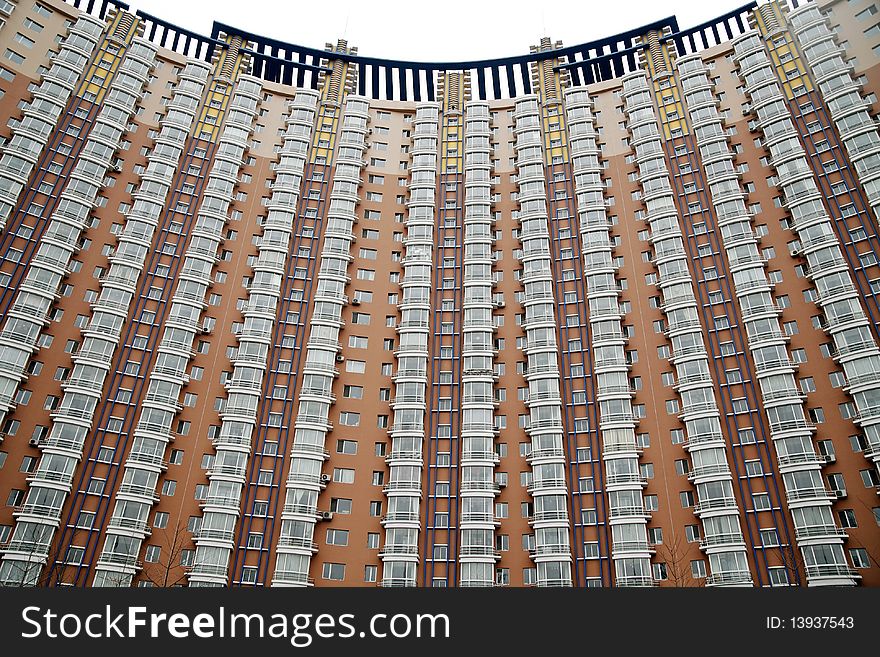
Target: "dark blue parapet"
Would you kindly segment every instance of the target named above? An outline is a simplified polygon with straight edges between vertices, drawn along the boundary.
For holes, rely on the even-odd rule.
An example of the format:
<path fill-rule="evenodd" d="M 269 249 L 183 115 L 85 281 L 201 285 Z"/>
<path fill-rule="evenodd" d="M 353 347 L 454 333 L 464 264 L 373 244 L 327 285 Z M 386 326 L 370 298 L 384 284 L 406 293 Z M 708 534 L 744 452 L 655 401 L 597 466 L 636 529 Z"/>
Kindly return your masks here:
<path fill-rule="evenodd" d="M 251 74 L 264 80 L 299 87 L 317 88 L 320 72 L 328 70 L 323 63 L 329 57 L 357 65 L 358 93 L 371 98 L 406 101 L 435 100 L 438 79 L 445 71 L 468 71 L 474 84 L 474 96 L 482 101 L 517 97 L 532 92 L 530 64 L 552 58 L 558 61 L 556 68 L 568 70 L 575 86 L 615 79 L 637 68 L 639 51 L 646 46 L 639 43 L 641 36 L 650 31 L 661 31 L 661 41 L 673 41 L 679 55 L 690 54 L 727 41 L 748 30 L 748 14 L 758 3 L 753 1 L 690 29 L 680 30 L 676 17 L 672 16 L 608 37 L 569 47 L 495 59 L 449 62 L 419 62 L 367 57 L 355 54 L 330 52 L 265 37 L 214 21 L 211 36 L 203 36 L 141 11 L 136 12 L 144 23 L 144 37 L 161 46 L 192 58 L 210 61 L 223 36 L 236 35 L 248 41 L 250 47 L 243 51 L 251 56 Z M 106 15 L 109 5 L 128 10 L 128 4 L 114 0 L 67 0 L 74 6 L 102 18 Z"/>

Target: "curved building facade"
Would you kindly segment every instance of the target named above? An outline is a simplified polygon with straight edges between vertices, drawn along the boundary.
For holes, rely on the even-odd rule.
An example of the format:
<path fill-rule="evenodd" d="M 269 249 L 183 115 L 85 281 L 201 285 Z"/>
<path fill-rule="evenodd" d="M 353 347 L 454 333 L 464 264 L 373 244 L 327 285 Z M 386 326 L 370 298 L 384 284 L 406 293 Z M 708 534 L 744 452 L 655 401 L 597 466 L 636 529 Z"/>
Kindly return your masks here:
<path fill-rule="evenodd" d="M 568 47 L 544 38 L 526 55 L 485 61 L 420 63 L 364 57 L 342 40 L 321 50 L 275 41 L 221 23 L 202 36 L 112 0 L 9 0 L 0 3 L 0 584 L 8 586 L 517 586 L 634 587 L 880 586 L 880 132 L 880 12 L 869 0 L 751 3 L 695 28 L 680 28 L 675 16 L 597 41 Z"/>

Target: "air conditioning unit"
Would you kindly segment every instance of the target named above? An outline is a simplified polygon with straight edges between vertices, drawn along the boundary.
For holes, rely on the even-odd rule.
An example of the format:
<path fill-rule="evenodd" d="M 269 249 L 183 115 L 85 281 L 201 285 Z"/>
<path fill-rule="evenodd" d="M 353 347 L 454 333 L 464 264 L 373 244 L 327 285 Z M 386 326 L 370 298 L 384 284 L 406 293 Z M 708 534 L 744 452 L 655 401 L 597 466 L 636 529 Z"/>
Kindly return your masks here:
<path fill-rule="evenodd" d="M 502 301 L 497 301 L 493 304 L 495 308 L 504 308 L 506 304 L 505 305 L 505 301 L 501 300 Z"/>
<path fill-rule="evenodd" d="M 331 476 L 328 474 L 321 474 L 320 477 L 320 481 L 323 483 L 329 483 L 331 480 Z"/>
<path fill-rule="evenodd" d="M 351 303 L 355 306 L 359 306 L 361 303 L 360 299 L 354 298 Z"/>
<path fill-rule="evenodd" d="M 32 438 L 30 439 L 29 440 L 29 445 L 31 446 L 35 446 L 35 447 L 39 445 L 39 440 L 36 438 Z"/>
<path fill-rule="evenodd" d="M 329 511 L 318 511 L 317 516 L 319 520 L 332 520 L 333 516 L 333 512 Z"/>
<path fill-rule="evenodd" d="M 207 334 L 211 333 L 212 329 L 210 327 L 206 326 L 201 326 L 199 329 L 199 333 L 202 334 Z"/>
<path fill-rule="evenodd" d="M 345 358 L 342 354 L 337 354 L 336 357 L 336 361 L 338 362 L 342 362 L 346 359 Z"/>
<path fill-rule="evenodd" d="M 846 497 L 846 493 L 847 494 L 845 490 L 834 490 L 833 493 L 836 498 L 842 498 Z"/>

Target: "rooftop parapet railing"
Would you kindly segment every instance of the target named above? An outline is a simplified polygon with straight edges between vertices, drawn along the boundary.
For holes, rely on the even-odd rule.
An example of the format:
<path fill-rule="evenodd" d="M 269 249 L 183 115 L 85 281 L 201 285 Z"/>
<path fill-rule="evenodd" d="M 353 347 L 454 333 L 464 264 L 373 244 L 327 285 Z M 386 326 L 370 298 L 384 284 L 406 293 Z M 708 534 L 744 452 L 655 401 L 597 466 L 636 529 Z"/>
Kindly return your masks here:
<path fill-rule="evenodd" d="M 290 43 L 262 36 L 215 21 L 210 36 L 201 35 L 140 10 L 135 12 L 144 24 L 144 37 L 159 45 L 189 57 L 211 62 L 217 47 L 225 47 L 224 37 L 236 35 L 248 43 L 241 51 L 251 56 L 251 74 L 265 80 L 303 88 L 317 89 L 321 72 L 328 71 L 326 64 L 329 59 L 357 65 L 357 94 L 377 99 L 423 102 L 437 100 L 438 82 L 446 71 L 469 72 L 475 84 L 475 99 L 492 100 L 516 97 L 533 93 L 530 64 L 553 58 L 557 70 L 567 70 L 574 86 L 615 79 L 637 69 L 640 51 L 648 46 L 641 38 L 650 31 L 660 32 L 660 42 L 673 42 L 680 57 L 725 42 L 749 30 L 748 14 L 757 4 L 755 0 L 692 28 L 680 29 L 676 16 L 670 16 L 615 35 L 568 47 L 534 51 L 527 54 L 501 58 L 452 62 L 422 62 L 369 57 L 350 52 L 334 52 Z M 128 4 L 116 0 L 67 0 L 71 5 L 103 19 L 111 7 L 128 10 Z M 799 0 L 788 0 L 795 9 L 800 4 Z"/>

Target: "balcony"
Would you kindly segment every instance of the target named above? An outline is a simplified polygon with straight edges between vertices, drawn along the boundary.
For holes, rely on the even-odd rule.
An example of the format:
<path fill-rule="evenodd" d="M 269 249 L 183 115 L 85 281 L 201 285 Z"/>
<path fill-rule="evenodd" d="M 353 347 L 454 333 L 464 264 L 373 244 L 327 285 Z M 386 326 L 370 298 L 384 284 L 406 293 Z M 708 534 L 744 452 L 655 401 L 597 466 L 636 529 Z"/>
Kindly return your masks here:
<path fill-rule="evenodd" d="M 788 490 L 786 494 L 789 502 L 810 499 L 819 499 L 823 500 L 832 499 L 837 499 L 837 495 L 836 492 L 823 488 L 802 488 L 800 489 L 796 489 Z"/>
<path fill-rule="evenodd" d="M 379 552 L 380 557 L 395 555 L 418 556 L 418 549 L 417 545 L 385 545 Z"/>
<path fill-rule="evenodd" d="M 291 536 L 281 536 L 278 540 L 277 547 L 300 548 L 305 549 L 315 554 L 318 550 L 318 544 L 308 538 Z"/>
<path fill-rule="evenodd" d="M 653 577 L 647 576 L 620 576 L 615 579 L 615 583 L 617 587 L 655 587 L 660 585 Z"/>
<path fill-rule="evenodd" d="M 623 358 L 597 358 L 594 364 L 597 370 L 601 369 L 612 368 L 628 369 L 630 364 Z"/>
<path fill-rule="evenodd" d="M 420 495 L 421 493 L 421 481 L 399 481 L 397 482 L 388 482 L 383 488 L 383 492 L 404 491 L 413 492 Z"/>
<path fill-rule="evenodd" d="M 619 331 L 607 331 L 595 332 L 593 336 L 595 343 L 607 341 L 621 341 L 625 339 L 625 337 L 622 331 L 618 330 Z"/>
<path fill-rule="evenodd" d="M 424 422 L 395 422 L 389 427 L 388 431 L 389 433 L 408 432 L 422 433 L 424 430 Z"/>
<path fill-rule="evenodd" d="M 613 542 L 612 549 L 613 553 L 624 552 L 655 552 L 654 548 L 645 541 L 631 540 L 629 541 L 619 541 Z"/>
<path fill-rule="evenodd" d="M 665 310 L 666 310 L 676 305 L 683 304 L 695 304 L 695 297 L 691 294 L 681 294 L 679 295 L 673 295 L 668 297 L 664 297 L 660 307 Z"/>
<path fill-rule="evenodd" d="M 412 512 L 391 512 L 382 517 L 381 521 L 383 524 L 387 522 L 419 522 L 421 517 L 420 514 Z"/>
<path fill-rule="evenodd" d="M 635 452 L 637 455 L 642 453 L 642 448 L 634 442 L 628 442 L 626 443 L 615 443 L 605 444 L 602 451 L 606 455 L 628 452 Z"/>
<path fill-rule="evenodd" d="M 549 521 L 568 521 L 568 515 L 566 510 L 553 510 L 549 511 L 537 512 L 528 518 L 530 523 Z"/>
<path fill-rule="evenodd" d="M 640 390 L 630 385 L 623 385 L 612 385 L 600 386 L 597 391 L 597 395 L 616 395 L 620 394 L 633 396 Z"/>
<path fill-rule="evenodd" d="M 471 545 L 469 546 L 461 546 L 459 553 L 459 557 L 488 557 L 494 559 L 501 559 L 501 553 L 492 546 L 478 545 Z"/>
<path fill-rule="evenodd" d="M 304 586 L 314 586 L 314 579 L 308 576 L 307 573 L 303 573 L 298 571 L 284 570 L 275 570 L 273 577 L 273 582 L 285 584 L 294 584 Z M 225 567 L 223 573 L 225 575 Z"/>
<path fill-rule="evenodd" d="M 30 540 L 12 540 L 4 545 L 0 545 L 5 553 L 9 553 L 14 552 L 36 554 L 37 553 L 48 553 L 49 549 L 49 545 L 38 541 Z"/>
<path fill-rule="evenodd" d="M 39 481 L 37 480 L 58 482 L 66 484 L 70 484 L 73 477 L 73 473 L 67 473 L 62 471 L 48 470 L 42 470 L 38 469 L 29 476 L 27 478 L 28 481 Z"/>
<path fill-rule="evenodd" d="M 219 506 L 238 509 L 240 505 L 240 500 L 238 497 L 230 496 L 220 496 L 212 495 L 206 497 L 201 503 L 201 507 L 212 506 Z"/>
<path fill-rule="evenodd" d="M 839 347 L 833 357 L 839 358 L 839 357 L 866 351 L 877 351 L 877 346 L 872 339 L 870 340 L 865 340 L 844 344 Z"/>
<path fill-rule="evenodd" d="M 386 457 L 386 462 L 390 463 L 391 461 L 400 460 L 411 460 L 422 461 L 422 454 L 421 450 L 392 450 Z"/>
<path fill-rule="evenodd" d="M 501 523 L 495 517 L 493 513 L 489 512 L 463 512 L 461 515 L 461 523 L 481 523 L 483 524 L 488 523 L 498 526 Z M 418 516 L 415 514 L 410 514 L 416 516 L 414 519 L 418 521 Z"/>
<path fill-rule="evenodd" d="M 805 272 L 808 277 L 813 278 L 819 278 L 835 271 L 846 269 L 846 264 L 844 260 L 835 258 L 822 261 L 810 266 L 805 267 Z"/>
<path fill-rule="evenodd" d="M 294 443 L 291 449 L 291 452 L 295 452 L 301 454 L 305 454 L 318 455 L 325 459 L 330 459 L 330 452 L 322 446 L 306 443 Z"/>
<path fill-rule="evenodd" d="M 158 502 L 159 498 L 156 494 L 155 487 L 128 483 L 124 483 L 120 485 L 118 493 L 123 494 L 128 494 L 135 495 L 152 499 L 154 502 Z"/>
<path fill-rule="evenodd" d="M 566 483 L 564 478 L 548 478 L 546 479 L 536 480 L 530 483 L 527 487 L 528 492 L 532 493 L 533 492 L 544 489 L 565 488 Z"/>
<path fill-rule="evenodd" d="M 840 577 L 859 578 L 860 576 L 855 570 L 848 566 L 843 564 L 820 564 L 816 565 L 806 565 L 806 571 L 807 577 Z"/>
<path fill-rule="evenodd" d="M 142 568 L 142 562 L 138 561 L 136 555 L 117 552 L 105 552 L 100 555 L 99 561 L 101 562 L 137 568 Z"/>
<path fill-rule="evenodd" d="M 499 493 L 501 488 L 499 484 L 493 481 L 461 481 L 460 488 L 461 492 L 484 491 L 489 491 L 493 493 Z"/>
<path fill-rule="evenodd" d="M 168 462 L 163 459 L 164 454 L 160 454 L 144 452 L 138 452 L 134 451 L 129 454 L 129 460 L 140 463 L 157 466 L 164 470 L 168 468 Z"/>
<path fill-rule="evenodd" d="M 880 406 L 873 406 L 861 409 L 860 409 L 853 418 L 853 422 L 860 424 L 871 421 L 880 420 Z"/>
<path fill-rule="evenodd" d="M 692 384 L 699 384 L 708 386 L 712 385 L 711 375 L 707 374 L 699 374 L 697 375 L 692 375 L 679 378 L 675 385 L 673 387 L 677 390 L 685 386 Z M 689 409 L 697 410 L 692 404 Z"/>
<path fill-rule="evenodd" d="M 536 582 L 535 587 L 571 587 L 572 583 L 570 579 L 566 578 L 552 578 L 550 579 L 541 579 Z"/>
<path fill-rule="evenodd" d="M 215 464 L 205 471 L 209 477 L 216 475 L 225 475 L 239 477 L 244 477 L 246 468 L 245 464 L 237 465 L 231 465 Z"/>
<path fill-rule="evenodd" d="M 737 586 L 753 586 L 753 581 L 750 572 L 742 572 L 734 571 L 732 572 L 724 572 L 711 574 L 706 579 L 706 586 Z"/>
<path fill-rule="evenodd" d="M 459 581 L 458 586 L 462 588 L 489 588 L 497 586 L 506 586 L 506 584 L 496 583 L 491 580 L 477 579 L 463 579 Z"/>
<path fill-rule="evenodd" d="M 167 395 L 161 395 L 150 393 L 145 395 L 144 401 L 159 405 L 165 406 L 173 409 L 178 412 L 182 411 L 183 405 L 175 398 L 168 397 Z"/>
<path fill-rule="evenodd" d="M 285 503 L 282 508 L 282 514 L 294 514 L 305 515 L 314 517 L 316 513 L 316 509 L 309 505 Z"/>
<path fill-rule="evenodd" d="M 687 477 L 689 481 L 693 481 L 698 478 L 717 475 L 725 475 L 730 476 L 730 469 L 726 463 L 721 463 L 715 464 L 694 467 L 689 471 Z"/>
<path fill-rule="evenodd" d="M 415 579 L 405 578 L 383 578 L 381 581 L 381 586 L 389 588 L 410 587 L 414 587 L 417 585 Z"/>
<path fill-rule="evenodd" d="M 693 414 L 711 412 L 718 412 L 717 406 L 714 400 L 706 402 L 700 402 L 689 404 L 683 408 L 681 412 L 678 415 L 681 419 Z"/>
<path fill-rule="evenodd" d="M 826 457 L 812 452 L 802 452 L 780 455 L 778 455 L 778 462 L 780 466 L 794 465 L 799 464 L 814 464 L 821 465 L 827 462 Z"/>
<path fill-rule="evenodd" d="M 147 534 L 151 533 L 150 531 L 150 527 L 146 520 L 142 520 L 139 518 L 110 518 L 110 522 L 106 526 L 118 529 L 130 529 Z"/>
<path fill-rule="evenodd" d="M 670 322 L 664 332 L 667 336 L 675 332 L 685 330 L 701 330 L 702 326 L 700 321 L 697 319 L 689 319 L 676 322 Z"/>
<path fill-rule="evenodd" d="M 499 430 L 492 423 L 478 422 L 463 422 L 461 426 L 461 431 L 464 432 L 494 433 Z"/>
<path fill-rule="evenodd" d="M 670 361 L 674 362 L 684 357 L 694 355 L 706 355 L 706 350 L 704 344 L 697 344 L 695 345 L 690 345 L 681 347 L 673 351 Z"/>
<path fill-rule="evenodd" d="M 737 504 L 735 498 L 731 497 L 729 498 L 726 497 L 722 498 L 716 498 L 705 500 L 694 505 L 694 513 L 699 513 L 716 510 L 727 509 L 733 511 L 737 511 Z"/>
<path fill-rule="evenodd" d="M 815 431 L 816 429 L 815 425 L 805 419 L 798 418 L 779 421 L 770 423 L 771 432 L 786 431 L 798 430 Z"/>
<path fill-rule="evenodd" d="M 568 544 L 548 544 L 544 545 L 536 545 L 529 550 L 530 557 L 545 556 L 551 555 L 556 556 L 569 556 L 571 548 Z"/>
<path fill-rule="evenodd" d="M 500 457 L 496 452 L 492 451 L 463 450 L 462 455 L 462 461 L 468 460 L 481 461 L 490 461 L 494 463 L 500 462 Z"/>
<path fill-rule="evenodd" d="M 638 418 L 631 412 L 623 412 L 619 413 L 606 413 L 600 414 L 600 424 L 615 423 L 630 423 L 634 424 L 638 423 Z"/>
<path fill-rule="evenodd" d="M 332 429 L 332 424 L 329 423 L 326 414 L 298 414 L 295 421 L 297 425 L 302 423 L 306 423 L 318 425 L 324 428 L 328 431 Z"/>
<path fill-rule="evenodd" d="M 699 541 L 699 545 L 700 549 L 705 549 L 714 547 L 745 544 L 742 534 L 734 533 L 724 533 L 710 536 L 707 536 Z"/>
<path fill-rule="evenodd" d="M 635 517 L 643 518 L 650 517 L 650 513 L 642 506 L 620 506 L 618 507 L 611 507 L 609 516 L 612 518 Z"/>
<path fill-rule="evenodd" d="M 565 450 L 561 447 L 549 447 L 551 448 L 533 449 L 526 459 L 531 463 L 534 460 L 542 458 L 565 458 Z"/>
<path fill-rule="evenodd" d="M 92 409 L 84 409 L 69 407 L 62 407 L 57 408 L 57 411 L 49 414 L 53 419 L 62 418 L 69 418 L 91 420 L 94 412 Z"/>
<path fill-rule="evenodd" d="M 849 377 L 848 376 L 846 385 L 844 389 L 849 390 L 859 386 L 880 383 L 880 372 L 869 372 L 862 374 Z"/>
<path fill-rule="evenodd" d="M 392 408 L 398 405 L 405 404 L 415 404 L 424 406 L 426 402 L 425 394 L 416 394 L 414 395 L 398 395 L 393 398 L 389 402 Z"/>
<path fill-rule="evenodd" d="M 812 538 L 824 538 L 828 537 L 835 538 L 847 538 L 846 530 L 833 525 L 831 526 L 811 526 L 795 528 L 795 535 L 797 540 Z"/>
<path fill-rule="evenodd" d="M 194 535 L 194 540 L 200 540 L 205 539 L 210 540 L 233 541 L 235 533 L 233 530 L 229 530 L 201 527 Z"/>
<path fill-rule="evenodd" d="M 746 306 L 744 304 L 742 311 L 744 316 L 747 316 L 751 318 L 759 315 L 768 314 L 778 315 L 783 312 L 784 308 L 772 303 L 770 304 L 753 304 Z"/>
<path fill-rule="evenodd" d="M 477 404 L 485 406 L 494 406 L 498 404 L 498 401 L 492 395 L 466 395 L 462 397 L 462 404 Z"/>
<path fill-rule="evenodd" d="M 784 389 L 777 389 L 768 391 L 763 393 L 763 397 L 765 402 L 788 399 L 792 400 L 803 399 L 805 396 L 802 391 L 796 388 L 788 388 Z"/>
<path fill-rule="evenodd" d="M 647 486 L 647 478 L 636 472 L 631 472 L 629 473 L 617 473 L 607 474 L 606 481 L 607 485 L 626 484 L 637 484 L 641 486 Z"/>
<path fill-rule="evenodd" d="M 17 516 L 22 515 L 29 515 L 42 517 L 57 520 L 60 515 L 60 509 L 49 505 L 41 504 L 27 503 L 15 508 L 13 515 Z"/>

